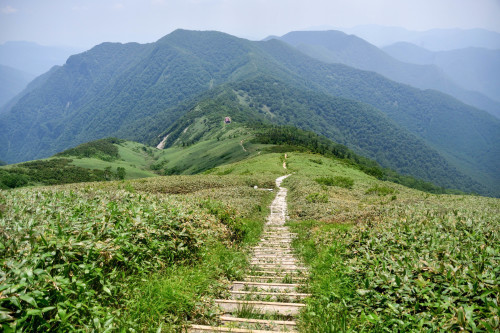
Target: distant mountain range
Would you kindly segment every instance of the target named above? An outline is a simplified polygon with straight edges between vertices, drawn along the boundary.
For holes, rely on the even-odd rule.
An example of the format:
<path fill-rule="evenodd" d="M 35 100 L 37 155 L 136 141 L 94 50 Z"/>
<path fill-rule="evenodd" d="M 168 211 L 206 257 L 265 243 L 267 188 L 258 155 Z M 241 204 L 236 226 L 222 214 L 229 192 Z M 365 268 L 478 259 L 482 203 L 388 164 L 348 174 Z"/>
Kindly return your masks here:
<path fill-rule="evenodd" d="M 222 33 L 178 30 L 152 44 L 134 44 L 104 43 L 78 55 L 71 56 L 63 66 L 54 68 L 34 81 L 0 112 L 0 159 L 11 163 L 49 156 L 78 144 L 109 136 L 116 136 L 156 145 L 169 133 L 186 130 L 191 123 L 185 116 L 197 110 L 208 114 L 219 109 L 242 122 L 263 122 L 292 125 L 322 134 L 404 174 L 410 174 L 442 186 L 492 195 L 500 195 L 499 155 L 500 121 L 487 113 L 467 105 L 447 95 L 434 91 L 423 91 L 388 79 L 378 74 L 338 64 L 329 64 L 310 57 L 282 41 L 253 42 Z"/>
<path fill-rule="evenodd" d="M 0 64 L 11 67 L 36 76 L 40 75 L 46 72 L 52 67 L 56 65 L 63 65 L 69 56 L 83 51 L 82 49 L 65 46 L 44 46 L 33 42 L 17 41 L 10 41 L 0 45 Z"/>
<path fill-rule="evenodd" d="M 500 55 L 500 51 L 492 51 L 486 52 L 489 56 L 477 57 L 471 56 L 468 62 L 463 64 L 464 67 L 476 60 L 484 60 L 481 65 L 476 64 L 467 70 L 468 75 L 460 75 L 460 55 L 450 51 L 452 55 L 449 56 L 451 64 L 445 64 L 447 59 L 435 62 L 421 62 L 407 61 L 403 55 L 399 57 L 393 57 L 377 47 L 354 35 L 348 35 L 340 31 L 299 31 L 290 33 L 278 38 L 297 48 L 304 53 L 319 60 L 330 63 L 339 63 L 365 70 L 373 71 L 393 80 L 422 89 L 434 89 L 448 94 L 468 104 L 487 111 L 500 119 L 500 101 L 492 99 L 492 95 L 500 99 L 500 93 L 494 91 L 500 89 L 498 84 L 494 85 L 494 81 L 500 80 L 496 69 L 500 67 L 500 57 L 495 60 L 495 55 Z M 471 84 L 463 85 L 464 81 L 473 77 L 477 67 L 484 69 L 482 73 L 487 72 L 487 68 L 492 69 L 490 75 L 486 74 L 476 77 Z M 488 89 L 489 96 L 484 95 L 485 89 L 475 89 L 484 87 Z M 412 51 L 405 52 L 411 58 Z M 492 79 L 482 81 L 487 76 Z M 469 87 L 470 91 L 462 87 Z M 490 88 L 490 82 L 494 86 Z M 447 70 L 443 69 L 442 63 Z"/>
<path fill-rule="evenodd" d="M 413 31 L 398 27 L 390 27 L 375 25 L 364 25 L 351 28 L 342 28 L 338 29 L 349 34 L 353 34 L 379 47 L 384 47 L 399 42 L 408 42 L 433 51 L 439 51 L 459 49 L 470 47 L 475 47 L 491 49 L 500 49 L 500 33 L 483 29 L 435 29 L 424 31 Z"/>
<path fill-rule="evenodd" d="M 10 41 L 0 45 L 0 107 L 7 103 L 11 99 L 22 91 L 32 79 L 46 72 L 55 65 L 63 65 L 69 56 L 83 50 L 70 47 L 65 47 L 43 46 L 32 42 Z"/>
<path fill-rule="evenodd" d="M 0 107 L 7 103 L 11 99 L 23 90 L 27 85 L 35 76 L 33 75 L 8 66 L 0 65 Z"/>
<path fill-rule="evenodd" d="M 404 42 L 399 42 L 383 48 L 386 53 L 399 60 L 409 63 L 424 65 L 434 65 L 440 68 L 450 78 L 464 88 L 480 92 L 492 99 L 500 103 L 500 49 L 495 50 L 473 47 L 448 51 L 433 52 L 417 46 L 413 44 Z"/>

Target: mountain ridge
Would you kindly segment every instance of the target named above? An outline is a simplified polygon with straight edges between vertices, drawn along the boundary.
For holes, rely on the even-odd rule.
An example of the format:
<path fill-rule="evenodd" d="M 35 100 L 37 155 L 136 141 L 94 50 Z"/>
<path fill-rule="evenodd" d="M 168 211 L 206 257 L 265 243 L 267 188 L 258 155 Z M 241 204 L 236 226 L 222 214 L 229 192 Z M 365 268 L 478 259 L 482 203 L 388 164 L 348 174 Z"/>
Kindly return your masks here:
<path fill-rule="evenodd" d="M 0 114 L 0 158 L 13 162 L 13 155 L 19 162 L 21 155 L 26 159 L 47 156 L 84 142 L 121 133 L 119 137 L 129 139 L 139 135 L 143 142 L 152 140 L 188 111 L 200 96 L 223 84 L 240 82 L 265 74 L 302 90 L 360 101 L 381 111 L 394 122 L 417 137 L 424 140 L 423 144 L 435 149 L 450 163 L 444 152 L 452 156 L 452 165 L 477 180 L 477 172 L 483 164 L 488 173 L 481 172 L 481 176 L 494 178 L 480 180 L 482 184 L 495 184 L 495 162 L 483 157 L 495 147 L 497 121 L 482 111 L 471 108 L 445 95 L 416 89 L 396 83 L 374 73 L 354 69 L 344 65 L 328 64 L 312 59 L 281 41 L 253 42 L 218 32 L 196 32 L 178 30 L 152 44 L 102 44 L 84 53 L 70 57 L 64 66 L 56 69 L 30 90 L 24 92 L 7 112 Z M 457 137 L 471 142 L 466 151 L 441 138 Z M 437 125 L 430 127 L 426 113 L 439 120 L 450 117 L 449 128 Z M 465 155 L 469 166 L 460 165 L 460 160 Z M 294 100 L 284 100 L 284 105 L 293 105 Z M 146 127 L 154 130 L 144 135 Z"/>

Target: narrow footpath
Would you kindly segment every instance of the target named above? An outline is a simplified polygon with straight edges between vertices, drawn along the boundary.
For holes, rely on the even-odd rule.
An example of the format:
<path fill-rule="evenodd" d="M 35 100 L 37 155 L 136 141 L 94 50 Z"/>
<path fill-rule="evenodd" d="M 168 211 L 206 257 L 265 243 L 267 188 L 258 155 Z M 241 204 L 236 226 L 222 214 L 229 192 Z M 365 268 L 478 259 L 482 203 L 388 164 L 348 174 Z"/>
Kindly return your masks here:
<path fill-rule="evenodd" d="M 279 190 L 270 208 L 271 212 L 267 220 L 261 240 L 252 250 L 251 267 L 250 271 L 243 281 L 233 281 L 227 299 L 220 299 L 214 300 L 224 313 L 219 319 L 221 326 L 192 325 L 188 331 L 194 333 L 215 332 L 252 333 L 277 332 L 296 332 L 296 323 L 294 319 L 305 305 L 302 300 L 310 295 L 302 292 L 307 274 L 306 268 L 299 262 L 293 253 L 291 243 L 295 236 L 285 224 L 287 213 L 287 207 L 286 203 L 287 189 L 279 186 L 288 175 L 276 178 L 276 185 Z"/>

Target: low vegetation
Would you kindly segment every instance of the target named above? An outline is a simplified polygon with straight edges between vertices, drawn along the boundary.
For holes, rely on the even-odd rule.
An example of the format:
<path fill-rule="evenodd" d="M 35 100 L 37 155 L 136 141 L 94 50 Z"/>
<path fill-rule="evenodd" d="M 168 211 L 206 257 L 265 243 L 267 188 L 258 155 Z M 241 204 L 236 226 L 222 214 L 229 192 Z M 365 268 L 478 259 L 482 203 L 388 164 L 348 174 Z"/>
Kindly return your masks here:
<path fill-rule="evenodd" d="M 212 300 L 225 293 L 230 280 L 241 279 L 247 267 L 246 247 L 258 241 L 273 196 L 274 180 L 280 175 L 292 173 L 282 184 L 288 188 L 289 224 L 298 235 L 294 247 L 310 268 L 309 291 L 313 294 L 299 320 L 300 330 L 309 332 L 410 331 L 458 331 L 495 332 L 500 329 L 499 307 L 500 207 L 498 199 L 463 195 L 431 194 L 381 180 L 349 159 L 292 150 L 287 153 L 287 170 L 283 169 L 284 153 L 265 153 L 265 147 L 255 143 L 262 151 L 249 158 L 211 168 L 198 175 L 161 177 L 6 190 L 0 190 L 0 324 L 3 331 L 178 331 L 190 323 L 213 323 L 218 311 Z M 136 149 L 155 160 L 155 151 L 123 143 L 118 146 L 121 156 L 131 160 Z M 239 138 L 226 138 L 241 149 Z"/>
<path fill-rule="evenodd" d="M 241 275 L 246 264 L 246 257 L 238 248 L 244 243 L 255 241 L 262 226 L 271 194 L 266 191 L 255 191 L 251 185 L 268 186 L 274 179 L 264 177 L 258 181 L 237 176 L 204 176 L 182 177 L 178 176 L 125 182 L 91 183 L 48 188 L 23 189 L 0 192 L 0 293 L 0 324 L 3 331 L 104 331 L 120 327 L 140 331 L 158 328 L 169 331 L 191 320 L 209 320 L 212 309 L 206 295 L 214 295 L 224 288 L 224 280 Z"/>
<path fill-rule="evenodd" d="M 297 173 L 284 182 L 289 189 L 290 224 L 299 236 L 294 245 L 311 269 L 310 291 L 314 294 L 300 320 L 303 331 L 311 332 L 384 331 L 451 331 L 494 332 L 500 330 L 499 319 L 500 276 L 499 255 L 500 233 L 498 227 L 500 216 L 500 205 L 497 199 L 458 195 L 431 195 L 394 184 L 386 184 L 335 161 L 326 159 L 321 163 L 300 154 L 289 154 L 289 168 Z M 326 174 L 351 178 L 355 181 L 352 188 L 331 187 L 318 184 L 317 177 Z M 311 203 L 309 197 L 321 192 L 328 200 L 317 200 Z"/>
<path fill-rule="evenodd" d="M 119 167 L 113 170 L 109 166 L 104 169 L 93 169 L 76 166 L 72 164 L 73 160 L 65 158 L 56 158 L 47 160 L 40 160 L 18 164 L 4 169 L 0 169 L 0 189 L 15 188 L 30 185 L 54 185 L 70 183 L 124 179 L 126 174 L 125 169 Z"/>
<path fill-rule="evenodd" d="M 106 138 L 82 144 L 74 148 L 69 149 L 55 155 L 56 156 L 66 157 L 68 156 L 80 158 L 95 158 L 100 159 L 106 161 L 113 161 L 120 158 L 118 147 L 115 145 L 125 141 L 115 138 Z"/>

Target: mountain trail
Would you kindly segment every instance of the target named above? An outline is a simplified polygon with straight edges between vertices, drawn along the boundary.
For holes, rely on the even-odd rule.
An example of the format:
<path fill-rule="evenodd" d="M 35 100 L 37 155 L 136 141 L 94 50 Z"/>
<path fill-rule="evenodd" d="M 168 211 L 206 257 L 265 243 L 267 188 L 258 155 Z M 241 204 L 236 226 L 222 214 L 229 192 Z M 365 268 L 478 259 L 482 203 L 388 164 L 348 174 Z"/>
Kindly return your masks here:
<path fill-rule="evenodd" d="M 304 266 L 295 256 L 291 247 L 291 243 L 296 234 L 292 233 L 285 224 L 287 217 L 287 189 L 280 186 L 282 181 L 290 175 L 286 175 L 276 179 L 276 185 L 279 190 L 270 207 L 270 214 L 267 219 L 260 242 L 252 250 L 252 257 L 250 261 L 250 272 L 240 281 L 233 281 L 225 299 L 219 299 L 215 300 L 222 312 L 217 321 L 218 326 L 192 325 L 188 331 L 192 333 L 213 332 L 255 332 L 297 332 L 295 319 L 305 306 L 303 299 L 310 296 L 302 290 L 308 274 L 307 270 Z"/>
<path fill-rule="evenodd" d="M 244 140 L 242 139 L 240 142 L 240 146 L 241 146 L 244 152 L 248 152 L 247 151 L 243 144 Z"/>

